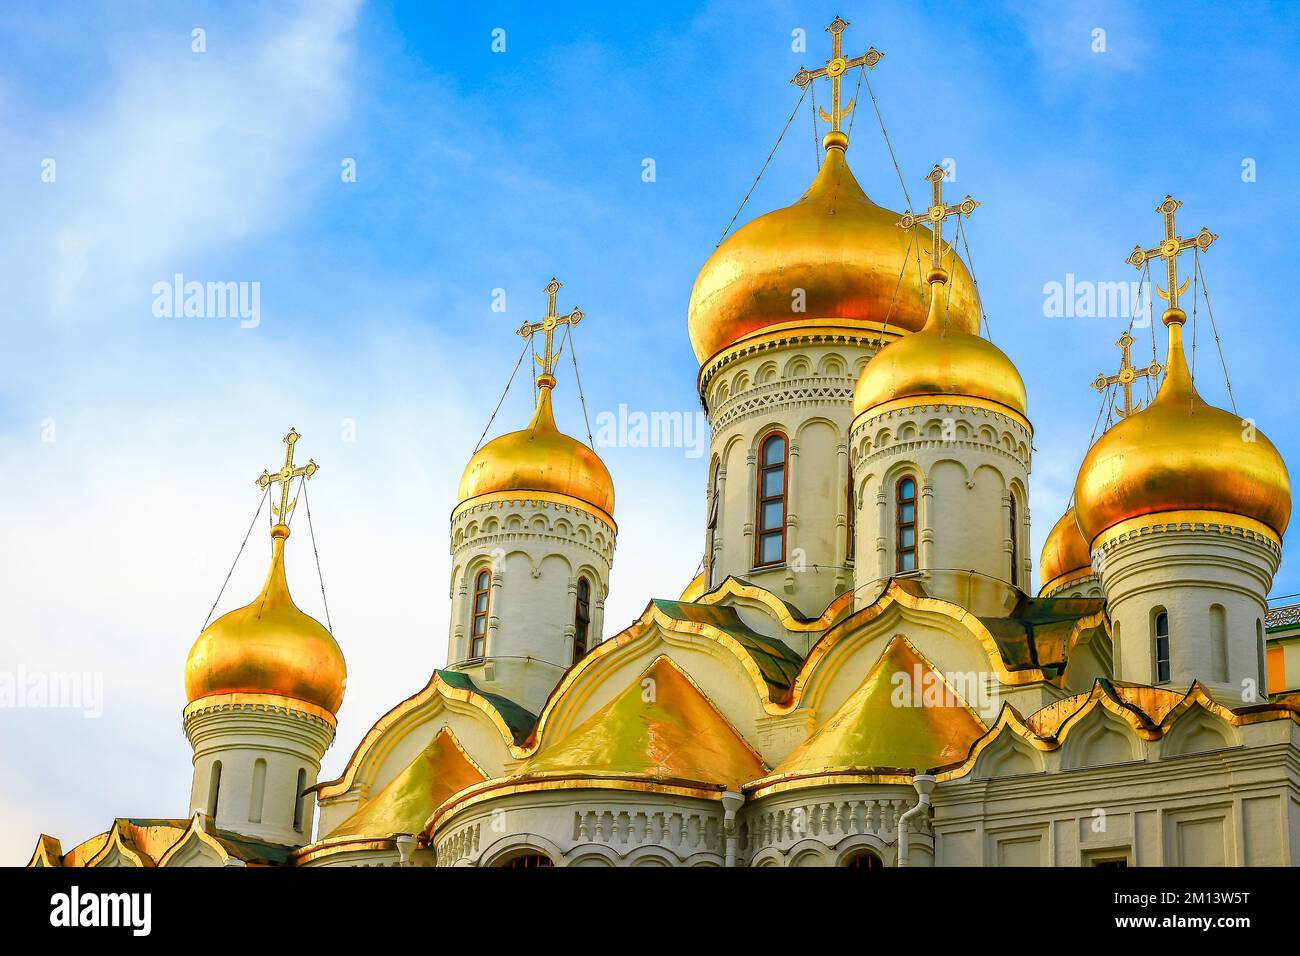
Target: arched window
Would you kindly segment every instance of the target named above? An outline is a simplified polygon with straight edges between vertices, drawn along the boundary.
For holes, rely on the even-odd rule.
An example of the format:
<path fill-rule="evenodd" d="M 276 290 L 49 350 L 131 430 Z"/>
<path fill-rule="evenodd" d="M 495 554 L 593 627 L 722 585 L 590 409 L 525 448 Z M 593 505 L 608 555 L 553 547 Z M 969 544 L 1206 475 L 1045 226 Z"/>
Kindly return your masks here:
<path fill-rule="evenodd" d="M 900 572 L 909 572 L 917 569 L 917 550 L 916 481 L 914 477 L 909 475 L 899 479 L 896 488 L 896 570 Z"/>
<path fill-rule="evenodd" d="M 1010 582 L 1013 587 L 1019 586 L 1018 568 L 1019 564 L 1018 535 L 1018 514 L 1017 497 L 1014 491 L 1009 494 L 1009 518 L 1010 522 L 1009 533 L 1011 547 L 1010 558 Z"/>
<path fill-rule="evenodd" d="M 470 649 L 469 658 L 476 659 L 485 657 L 487 627 L 490 597 L 491 575 L 490 569 L 484 568 L 477 573 L 474 584 L 471 625 Z"/>
<path fill-rule="evenodd" d="M 542 854 L 533 854 L 516 856 L 503 865 L 508 868 L 544 868 L 553 867 L 554 863 L 550 858 Z"/>
<path fill-rule="evenodd" d="M 222 769 L 222 763 L 218 760 L 213 763 L 210 773 L 208 798 L 206 811 L 208 816 L 216 819 L 219 800 Z"/>
<path fill-rule="evenodd" d="M 250 795 L 249 822 L 254 823 L 261 823 L 264 804 L 265 782 L 268 762 L 264 759 L 259 758 L 254 761 L 252 789 Z"/>
<path fill-rule="evenodd" d="M 883 864 L 879 856 L 869 850 L 856 854 L 848 858 L 844 865 L 849 868 L 883 868 Z"/>
<path fill-rule="evenodd" d="M 1171 677 L 1170 640 L 1168 613 L 1160 610 L 1156 615 L 1154 621 L 1155 679 L 1156 683 L 1168 682 Z"/>
<path fill-rule="evenodd" d="M 584 576 L 579 578 L 577 589 L 575 613 L 575 627 L 573 657 L 573 663 L 577 663 L 587 654 L 589 641 L 591 588 L 588 578 Z"/>
<path fill-rule="evenodd" d="M 786 437 L 777 431 L 766 437 L 760 447 L 757 508 L 757 537 L 755 567 L 777 564 L 785 560 L 785 536 L 788 465 Z"/>
<path fill-rule="evenodd" d="M 297 775 L 297 780 L 295 794 L 293 825 L 295 830 L 301 832 L 304 826 L 304 806 L 307 774 L 305 769 L 299 768 Z"/>

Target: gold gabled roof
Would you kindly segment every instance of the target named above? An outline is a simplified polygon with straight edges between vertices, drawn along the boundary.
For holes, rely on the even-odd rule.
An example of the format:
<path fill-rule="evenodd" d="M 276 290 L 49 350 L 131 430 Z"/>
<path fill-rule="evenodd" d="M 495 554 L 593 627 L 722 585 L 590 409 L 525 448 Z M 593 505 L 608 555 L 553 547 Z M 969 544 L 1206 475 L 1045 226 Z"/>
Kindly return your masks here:
<path fill-rule="evenodd" d="M 767 772 L 761 758 L 690 679 L 666 657 L 659 657 L 621 693 L 557 743 L 543 748 L 522 766 L 516 778 L 636 778 L 665 783 L 703 785 L 712 788 L 737 790 L 743 783 Z"/>
<path fill-rule="evenodd" d="M 487 777 L 464 751 L 451 731 L 444 726 L 426 748 L 373 798 L 326 836 L 328 840 L 346 836 L 388 837 L 394 834 L 418 834 L 434 810 L 455 793 L 481 782 Z"/>
<path fill-rule="evenodd" d="M 875 772 L 892 773 L 921 771 L 964 759 L 971 745 L 988 731 L 985 724 L 913 645 L 900 635 L 893 637 L 858 689 L 845 702 L 809 739 L 793 751 L 768 778 L 755 784 L 759 788 L 785 780 L 835 774 Z M 899 706 L 895 675 L 906 674 L 911 687 L 910 705 Z M 925 691 L 932 686 L 944 690 L 942 703 L 929 704 Z"/>

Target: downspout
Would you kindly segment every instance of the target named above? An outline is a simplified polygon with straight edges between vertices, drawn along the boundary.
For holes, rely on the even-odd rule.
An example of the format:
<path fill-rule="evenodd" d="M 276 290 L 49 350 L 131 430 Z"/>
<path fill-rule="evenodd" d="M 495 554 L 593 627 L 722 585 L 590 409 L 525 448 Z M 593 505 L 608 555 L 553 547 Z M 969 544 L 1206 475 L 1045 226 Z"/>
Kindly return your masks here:
<path fill-rule="evenodd" d="M 739 837 L 739 830 L 737 814 L 745 799 L 740 792 L 727 791 L 722 794 L 721 800 L 724 811 L 723 831 L 725 840 L 725 866 L 730 868 L 736 866 Z"/>
<path fill-rule="evenodd" d="M 930 796 L 936 785 L 936 778 L 929 774 L 915 774 L 912 782 L 918 794 L 918 802 L 899 817 L 897 843 L 897 866 L 905 867 L 910 865 L 909 854 L 910 824 L 913 818 L 920 816 L 931 806 Z"/>
<path fill-rule="evenodd" d="M 395 838 L 395 847 L 399 856 L 398 867 L 408 867 L 412 865 L 412 857 L 417 845 L 417 840 L 415 835 L 411 834 L 398 834 Z"/>

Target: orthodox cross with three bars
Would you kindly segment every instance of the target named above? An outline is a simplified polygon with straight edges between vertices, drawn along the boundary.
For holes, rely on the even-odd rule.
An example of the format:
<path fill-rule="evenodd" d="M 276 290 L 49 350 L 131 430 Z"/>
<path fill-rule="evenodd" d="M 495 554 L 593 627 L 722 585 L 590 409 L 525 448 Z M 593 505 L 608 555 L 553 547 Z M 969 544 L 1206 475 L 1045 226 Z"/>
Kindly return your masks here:
<path fill-rule="evenodd" d="M 1159 257 L 1166 259 L 1168 292 L 1156 287 L 1157 293 L 1168 302 L 1171 310 L 1178 310 L 1178 297 L 1188 289 L 1190 279 L 1184 281 L 1180 288 L 1178 283 L 1177 258 L 1182 252 L 1194 248 L 1204 252 L 1219 237 L 1204 227 L 1194 238 L 1184 239 L 1177 236 L 1175 224 L 1175 212 L 1183 204 L 1169 196 L 1154 210 L 1164 218 L 1165 237 L 1159 246 L 1145 250 L 1138 244 L 1126 261 L 1139 269 L 1151 258 Z"/>
<path fill-rule="evenodd" d="M 296 504 L 296 496 L 291 504 L 289 500 L 289 490 L 292 479 L 299 476 L 305 480 L 310 479 L 319 467 L 312 458 L 305 466 L 295 467 L 293 463 L 294 447 L 301 436 L 292 427 L 283 440 L 287 447 L 284 465 L 275 474 L 265 470 L 256 482 L 259 488 L 266 489 L 273 481 L 281 484 L 279 505 L 272 503 L 272 511 L 278 521 L 284 523 Z"/>
<path fill-rule="evenodd" d="M 1145 377 L 1154 382 L 1161 372 L 1163 367 L 1154 360 L 1149 366 L 1138 368 L 1133 367 L 1131 361 L 1131 347 L 1137 341 L 1126 331 L 1115 344 L 1122 349 L 1119 373 L 1109 376 L 1100 373 L 1091 387 L 1103 393 L 1112 385 L 1121 385 L 1123 400 L 1122 408 L 1116 408 L 1116 414 L 1122 419 L 1142 409 L 1142 403 L 1133 401 L 1132 390 L 1137 379 Z"/>
<path fill-rule="evenodd" d="M 869 69 L 873 69 L 884 54 L 871 47 L 865 54 L 848 60 L 842 54 L 842 34 L 850 24 L 837 16 L 827 29 L 832 36 L 832 56 L 824 67 L 810 71 L 801 67 L 791 82 L 802 89 L 817 78 L 830 77 L 832 89 L 831 111 L 819 110 L 822 120 L 829 123 L 833 132 L 839 131 L 841 120 L 851 112 L 855 104 L 852 99 L 841 110 L 841 77 L 851 68 L 865 65 Z"/>
<path fill-rule="evenodd" d="M 557 314 L 557 294 L 563 285 L 553 277 L 545 290 L 548 296 L 548 311 L 539 323 L 525 323 L 516 333 L 525 340 L 530 340 L 534 334 L 541 333 L 545 335 L 543 356 L 534 355 L 534 359 L 541 367 L 540 376 L 553 376 L 555 363 L 558 358 L 559 353 L 553 349 L 554 337 L 560 325 L 576 326 L 584 316 L 583 312 L 576 308 L 566 315 Z"/>
<path fill-rule="evenodd" d="M 912 229 L 920 223 L 929 223 L 933 233 L 932 262 L 932 269 L 937 270 L 941 269 L 943 251 L 942 228 L 945 219 L 955 215 L 964 215 L 968 218 L 980 204 L 968 195 L 959 204 L 945 205 L 942 196 L 942 184 L 945 174 L 941 166 L 937 164 L 925 178 L 932 184 L 932 206 L 919 216 L 907 211 L 897 224 L 903 229 Z"/>

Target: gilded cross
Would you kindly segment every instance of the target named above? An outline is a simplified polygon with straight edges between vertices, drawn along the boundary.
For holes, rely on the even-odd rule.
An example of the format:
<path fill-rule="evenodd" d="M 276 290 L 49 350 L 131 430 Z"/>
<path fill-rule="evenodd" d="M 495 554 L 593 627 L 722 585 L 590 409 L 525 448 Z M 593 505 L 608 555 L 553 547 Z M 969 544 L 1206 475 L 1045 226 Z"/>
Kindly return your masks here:
<path fill-rule="evenodd" d="M 554 350 L 554 337 L 560 325 L 576 326 L 584 316 L 583 312 L 576 308 L 566 315 L 557 314 L 557 296 L 562 284 L 553 278 L 545 289 L 548 296 L 548 306 L 546 315 L 537 323 L 525 323 L 516 333 L 527 341 L 535 334 L 541 333 L 545 335 L 543 356 L 534 356 L 535 360 L 541 367 L 540 375 L 553 376 L 555 362 L 559 355 Z"/>
<path fill-rule="evenodd" d="M 917 215 L 907 211 L 897 224 L 904 229 L 910 229 L 921 223 L 928 223 L 933 232 L 932 267 L 935 271 L 941 269 L 943 249 L 942 236 L 942 227 L 945 220 L 955 215 L 964 215 L 968 218 L 980 204 L 968 195 L 959 204 L 945 205 L 942 195 L 942 185 L 945 173 L 937 163 L 925 179 L 932 185 L 932 205 L 923 214 Z"/>
<path fill-rule="evenodd" d="M 1141 402 L 1134 403 L 1132 394 L 1133 386 L 1138 378 L 1148 378 L 1154 381 L 1162 371 L 1162 366 L 1154 360 L 1149 366 L 1138 368 L 1133 367 L 1131 361 L 1131 348 L 1136 340 L 1126 331 L 1115 344 L 1122 349 L 1120 368 L 1117 374 L 1109 376 L 1100 374 L 1092 384 L 1093 388 L 1104 393 L 1106 389 L 1113 385 L 1121 385 L 1124 405 L 1116 410 L 1116 414 L 1122 419 L 1142 409 Z"/>
<path fill-rule="evenodd" d="M 863 55 L 850 59 L 845 58 L 842 51 L 842 34 L 850 24 L 837 16 L 827 29 L 832 37 L 832 55 L 824 67 L 810 71 L 801 67 L 791 82 L 803 89 L 816 78 L 830 77 L 832 92 L 831 110 L 829 114 L 823 109 L 819 109 L 822 120 L 830 123 L 832 132 L 839 132 L 841 120 L 851 112 L 855 104 L 853 99 L 841 109 L 841 77 L 851 68 L 864 65 L 872 70 L 884 54 L 872 47 Z"/>
<path fill-rule="evenodd" d="M 289 500 L 289 490 L 292 479 L 296 477 L 310 479 L 319 467 L 312 458 L 305 466 L 295 467 L 293 461 L 295 444 L 301 436 L 292 427 L 283 440 L 287 447 L 284 464 L 277 472 L 273 473 L 265 470 L 256 482 L 259 488 L 266 489 L 273 481 L 281 484 L 279 505 L 272 504 L 272 511 L 278 521 L 284 523 L 296 503 L 296 496 L 292 504 Z"/>
<path fill-rule="evenodd" d="M 1182 252 L 1194 248 L 1204 251 L 1219 237 L 1204 227 L 1194 238 L 1184 239 L 1177 236 L 1175 224 L 1175 212 L 1183 204 L 1168 195 L 1155 211 L 1163 216 L 1165 237 L 1159 246 L 1144 250 L 1139 244 L 1125 261 L 1140 269 L 1151 258 L 1160 257 L 1166 260 L 1168 292 L 1156 287 L 1157 293 L 1168 302 L 1171 310 L 1178 310 L 1178 297 L 1187 290 L 1190 280 L 1185 280 L 1180 287 L 1178 282 L 1177 259 Z"/>

